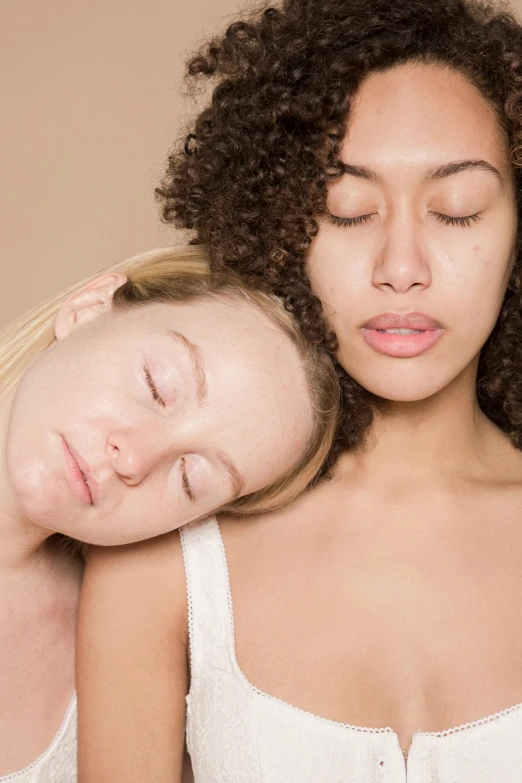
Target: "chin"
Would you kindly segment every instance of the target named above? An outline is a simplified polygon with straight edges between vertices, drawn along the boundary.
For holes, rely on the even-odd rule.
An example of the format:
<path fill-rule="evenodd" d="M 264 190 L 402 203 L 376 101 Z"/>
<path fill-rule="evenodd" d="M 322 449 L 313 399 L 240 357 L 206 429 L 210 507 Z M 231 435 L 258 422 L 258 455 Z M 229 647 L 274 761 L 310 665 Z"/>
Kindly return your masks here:
<path fill-rule="evenodd" d="M 389 402 L 398 403 L 404 403 L 404 404 L 421 402 L 430 399 L 436 395 L 440 389 L 428 391 L 415 390 L 397 389 L 392 390 L 384 389 L 379 392 L 373 392 L 377 396 Z"/>
<path fill-rule="evenodd" d="M 392 373 L 385 377 L 369 377 L 367 373 L 352 374 L 352 377 L 365 389 L 373 395 L 389 402 L 406 403 L 412 403 L 424 401 L 435 396 L 450 383 L 452 379 L 432 377 L 436 374 L 425 371 L 409 375 L 403 372 Z"/>

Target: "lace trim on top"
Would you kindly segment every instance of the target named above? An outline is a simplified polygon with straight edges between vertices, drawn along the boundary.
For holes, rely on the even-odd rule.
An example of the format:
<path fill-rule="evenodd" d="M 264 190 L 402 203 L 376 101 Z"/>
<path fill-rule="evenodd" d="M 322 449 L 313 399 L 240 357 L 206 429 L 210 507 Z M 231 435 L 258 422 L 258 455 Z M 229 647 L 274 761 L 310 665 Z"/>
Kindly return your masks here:
<path fill-rule="evenodd" d="M 518 710 L 522 710 L 522 702 L 480 719 L 453 727 L 442 731 L 434 732 L 424 731 L 416 732 L 414 736 L 418 735 L 436 737 L 443 737 L 455 734 L 493 722 L 509 714 Z"/>
<path fill-rule="evenodd" d="M 193 590 L 191 574 L 191 570 L 189 566 L 188 557 L 186 550 L 185 534 L 183 528 L 179 528 L 179 534 L 181 545 L 182 558 L 185 572 L 187 607 L 187 618 L 189 645 L 188 655 L 189 665 L 189 671 L 193 670 L 194 666 L 193 655 L 193 651 L 195 647 L 193 612 L 193 604 L 192 600 Z M 190 685 L 189 690 L 190 693 Z"/>
<path fill-rule="evenodd" d="M 4 783 L 4 781 L 10 781 L 27 774 L 36 768 L 46 760 L 56 749 L 66 734 L 72 716 L 76 709 L 77 698 L 75 692 L 72 697 L 60 727 L 47 748 L 31 763 L 22 769 L 4 776 L 0 776 L 0 783 Z"/>
<path fill-rule="evenodd" d="M 229 648 L 232 664 L 237 675 L 243 683 L 249 690 L 262 698 L 283 706 L 292 711 L 329 725 L 359 733 L 374 734 L 392 734 L 397 737 L 396 732 L 390 727 L 381 728 L 362 726 L 344 723 L 332 720 L 291 704 L 258 688 L 246 677 L 237 660 L 235 644 L 235 627 L 233 605 L 229 572 L 225 546 L 217 520 L 213 519 L 204 522 L 215 529 L 218 539 L 225 573 L 227 606 L 227 611 L 230 633 L 230 641 Z M 413 734 L 412 741 L 417 737 L 428 737 L 441 738 L 456 734 L 491 723 L 517 711 L 522 711 L 522 702 L 480 719 L 449 728 L 439 732 L 418 731 Z M 192 582 L 185 549 L 184 532 L 181 528 L 182 553 L 185 566 L 187 585 L 188 630 L 189 634 L 189 660 L 192 667 L 192 652 L 194 644 L 193 595 Z M 406 763 L 411 750 L 411 745 L 408 750 L 400 750 Z M 4 778 L 0 778 L 0 783 L 4 783 Z"/>

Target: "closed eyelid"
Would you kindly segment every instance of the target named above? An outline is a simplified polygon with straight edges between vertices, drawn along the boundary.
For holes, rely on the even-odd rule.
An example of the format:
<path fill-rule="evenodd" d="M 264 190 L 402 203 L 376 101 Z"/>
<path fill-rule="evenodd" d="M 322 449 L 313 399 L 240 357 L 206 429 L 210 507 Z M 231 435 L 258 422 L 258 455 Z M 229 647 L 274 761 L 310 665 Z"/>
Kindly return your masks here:
<path fill-rule="evenodd" d="M 162 397 L 159 393 L 156 385 L 154 381 L 151 373 L 148 367 L 144 366 L 144 371 L 146 382 L 154 400 L 159 403 L 162 407 L 166 407 L 166 404 Z"/>
<path fill-rule="evenodd" d="M 377 213 L 366 213 L 352 217 L 342 217 L 334 215 L 329 211 L 328 216 L 329 221 L 335 226 L 351 226 L 353 227 L 362 225 L 368 222 Z"/>
<path fill-rule="evenodd" d="M 186 469 L 185 459 L 184 456 L 181 460 L 181 475 L 183 490 L 185 494 L 189 500 L 194 501 L 195 497 L 190 483 L 188 477 Z"/>

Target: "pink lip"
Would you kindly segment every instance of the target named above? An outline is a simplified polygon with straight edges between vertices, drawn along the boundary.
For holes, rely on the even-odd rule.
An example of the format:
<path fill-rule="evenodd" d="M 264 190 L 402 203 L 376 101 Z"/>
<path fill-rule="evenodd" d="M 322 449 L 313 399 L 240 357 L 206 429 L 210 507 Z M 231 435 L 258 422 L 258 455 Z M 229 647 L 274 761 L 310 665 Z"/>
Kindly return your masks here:
<path fill-rule="evenodd" d="M 414 329 L 428 331 L 442 329 L 442 325 L 430 317 L 418 312 L 404 313 L 405 314 L 387 312 L 379 315 L 372 318 L 364 324 L 363 328 L 375 330 L 381 330 L 394 328 L 397 329 Z"/>
<path fill-rule="evenodd" d="M 71 488 L 78 499 L 85 504 L 92 505 L 96 502 L 98 493 L 98 487 L 92 475 L 90 468 L 76 452 L 72 448 L 62 436 L 67 478 Z M 82 474 L 84 474 L 88 483 L 88 487 L 85 482 Z"/>
<path fill-rule="evenodd" d="M 421 313 L 413 312 L 404 314 L 392 313 L 384 313 L 373 318 L 366 322 L 362 328 L 363 337 L 370 346 L 379 353 L 394 357 L 405 358 L 415 357 L 424 353 L 436 344 L 442 335 L 444 330 L 442 326 L 432 318 Z M 387 329 L 405 329 L 418 330 L 418 334 L 389 334 L 382 330 Z"/>

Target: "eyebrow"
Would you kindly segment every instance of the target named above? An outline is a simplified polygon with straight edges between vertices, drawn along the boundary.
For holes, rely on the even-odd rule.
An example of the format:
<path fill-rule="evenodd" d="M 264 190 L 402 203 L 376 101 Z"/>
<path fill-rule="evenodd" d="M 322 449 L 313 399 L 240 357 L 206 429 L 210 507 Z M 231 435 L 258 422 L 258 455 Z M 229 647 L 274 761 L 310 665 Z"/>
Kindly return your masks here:
<path fill-rule="evenodd" d="M 425 173 L 424 181 L 430 181 L 443 178 L 466 171 L 475 170 L 482 170 L 490 173 L 499 179 L 502 184 L 503 180 L 500 172 L 491 164 L 484 160 L 463 160 L 445 164 L 430 169 Z M 381 183 L 381 179 L 377 173 L 366 167 L 353 165 L 341 162 L 342 173 L 367 180 Z"/>
<path fill-rule="evenodd" d="M 379 176 L 375 172 L 368 168 L 363 166 L 358 166 L 345 163 L 341 161 L 340 165 L 341 165 L 342 174 L 348 174 L 348 175 L 372 181 L 380 182 L 381 180 Z"/>
<path fill-rule="evenodd" d="M 228 472 L 233 493 L 232 501 L 236 499 L 242 494 L 244 487 L 244 480 L 233 460 L 226 454 L 218 451 L 216 455 L 218 459 Z"/>
<path fill-rule="evenodd" d="M 464 160 L 441 165 L 441 166 L 429 170 L 426 174 L 425 181 L 430 181 L 436 179 L 440 179 L 460 173 L 464 171 L 477 170 L 482 170 L 493 174 L 502 184 L 503 180 L 501 174 L 493 165 L 484 160 Z"/>
<path fill-rule="evenodd" d="M 188 351 L 196 385 L 196 389 L 197 399 L 200 405 L 204 404 L 208 396 L 208 390 L 207 379 L 200 351 L 197 347 L 181 333 L 171 329 L 167 329 L 167 332 L 179 342 L 183 344 Z"/>

